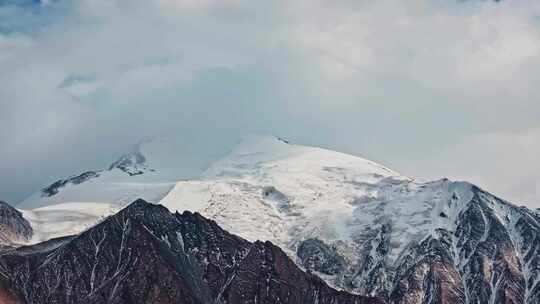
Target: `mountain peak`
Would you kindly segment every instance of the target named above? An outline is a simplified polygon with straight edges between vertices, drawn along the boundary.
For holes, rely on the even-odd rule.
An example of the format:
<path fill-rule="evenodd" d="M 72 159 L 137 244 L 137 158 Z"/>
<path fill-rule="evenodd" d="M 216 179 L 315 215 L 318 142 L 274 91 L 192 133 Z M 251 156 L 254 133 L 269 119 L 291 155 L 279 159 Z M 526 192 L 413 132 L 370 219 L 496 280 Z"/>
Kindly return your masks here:
<path fill-rule="evenodd" d="M 309 172 L 322 170 L 343 169 L 347 171 L 354 171 L 358 174 L 377 176 L 382 178 L 391 176 L 405 178 L 398 173 L 379 164 L 363 158 L 322 148 L 305 146 L 292 144 L 289 141 L 279 137 L 263 135 L 251 135 L 245 137 L 234 147 L 229 155 L 213 163 L 203 175 L 205 178 L 212 177 L 226 176 L 230 174 L 234 176 L 252 174 L 258 174 L 261 169 L 268 169 L 273 166 L 288 166 L 291 173 L 302 171 Z"/>
<path fill-rule="evenodd" d="M 132 164 L 143 163 L 158 169 L 154 172 L 132 176 L 118 170 L 100 172 L 100 176 L 63 189 L 53 197 L 58 202 L 109 202 L 119 207 L 134 202 L 96 227 L 110 226 L 118 231 L 118 226 L 131 222 L 137 225 L 138 232 L 148 238 L 147 228 L 153 235 L 180 250 L 189 242 L 199 251 L 206 241 L 194 231 L 216 231 L 218 225 L 242 238 L 235 243 L 255 242 L 256 249 L 276 257 L 281 253 L 256 240 L 270 241 L 280 247 L 291 257 L 300 258 L 303 266 L 322 274 L 327 283 L 361 294 L 379 295 L 398 303 L 417 303 L 408 296 L 419 295 L 423 298 L 443 297 L 450 302 L 463 303 L 468 299 L 501 301 L 505 295 L 511 296 L 514 303 L 537 303 L 540 298 L 540 282 L 534 253 L 539 251 L 540 218 L 536 212 L 518 208 L 466 182 L 456 182 L 445 179 L 428 182 L 417 182 L 374 162 L 355 156 L 315 147 L 300 146 L 272 136 L 249 136 L 240 141 L 226 156 L 212 163 L 199 179 L 179 180 L 178 173 L 172 175 L 172 183 L 163 183 L 169 177 L 161 170 L 180 168 L 191 161 L 182 158 L 184 154 L 170 151 L 195 152 L 178 142 L 152 141 L 140 146 L 138 152 L 145 157 L 144 163 L 136 154 L 127 157 Z M 164 227 L 184 227 L 182 239 Z M 144 202 L 157 202 L 176 213 L 172 215 L 163 207 Z M 86 230 L 87 226 L 76 226 L 72 231 Z M 36 223 L 42 226 L 43 220 L 36 216 Z M 63 226 L 53 222 L 48 227 Z M 87 205 L 93 210 L 96 205 Z M 259 263 L 261 257 L 254 257 Z"/>

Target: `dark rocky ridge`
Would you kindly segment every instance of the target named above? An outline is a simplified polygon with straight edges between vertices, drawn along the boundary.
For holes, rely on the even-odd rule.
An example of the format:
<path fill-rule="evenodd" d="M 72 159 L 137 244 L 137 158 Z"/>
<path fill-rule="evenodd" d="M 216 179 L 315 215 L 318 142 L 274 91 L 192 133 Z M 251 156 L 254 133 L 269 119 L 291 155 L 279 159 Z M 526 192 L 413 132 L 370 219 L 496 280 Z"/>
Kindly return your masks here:
<path fill-rule="evenodd" d="M 300 243 L 297 250 L 297 255 L 300 259 L 304 267 L 309 270 L 313 270 L 325 274 L 332 275 L 337 274 L 345 270 L 345 260 L 335 249 L 318 239 L 308 239 Z"/>
<path fill-rule="evenodd" d="M 224 303 L 232 304 L 239 303 L 384 303 L 380 300 L 354 295 L 333 289 L 315 275 L 303 272 L 287 256 L 283 251 L 269 242 L 250 242 L 226 232 L 213 221 L 207 219 L 196 213 L 171 214 L 166 208 L 138 200 L 117 214 L 75 237 L 62 240 L 58 246 L 41 246 L 38 250 L 30 246 L 0 254 L 0 299 L 7 303 Z"/>
<path fill-rule="evenodd" d="M 61 179 L 46 187 L 42 189 L 42 196 L 47 197 L 52 196 L 58 193 L 60 189 L 64 187 L 69 184 L 77 185 L 89 180 L 100 176 L 99 171 L 88 171 L 77 175 L 71 176 L 65 179 Z"/>

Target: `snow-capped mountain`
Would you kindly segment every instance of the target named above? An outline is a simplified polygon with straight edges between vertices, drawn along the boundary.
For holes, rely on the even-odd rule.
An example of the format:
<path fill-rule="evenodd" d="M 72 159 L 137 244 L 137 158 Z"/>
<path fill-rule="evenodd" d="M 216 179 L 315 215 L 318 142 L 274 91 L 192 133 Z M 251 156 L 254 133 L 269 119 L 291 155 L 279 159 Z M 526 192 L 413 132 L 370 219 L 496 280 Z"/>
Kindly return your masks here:
<path fill-rule="evenodd" d="M 145 152 L 143 144 L 137 155 L 122 158 L 118 163 L 127 170 L 113 166 L 80 183 L 66 182 L 55 195 L 48 196 L 41 193 L 22 203 L 20 207 L 47 206 L 23 212 L 34 226 L 54 227 L 55 215 L 94 209 L 97 203 L 107 207 L 99 211 L 92 211 L 85 224 L 68 225 L 65 235 L 84 230 L 102 216 L 113 213 L 137 195 L 162 204 L 173 211 L 195 211 L 216 221 L 221 227 L 250 241 L 265 240 L 278 245 L 301 266 L 320 275 L 332 286 L 356 293 L 383 297 L 391 303 L 540 303 L 540 218 L 537 212 L 513 205 L 469 183 L 443 180 L 420 183 L 376 163 L 357 157 L 323 149 L 294 145 L 273 137 L 251 137 L 244 140 L 225 157 L 210 164 L 198 179 L 163 184 L 164 179 L 151 163 L 152 155 Z M 50 217 L 44 220 L 40 213 L 54 207 L 62 211 L 47 213 Z M 61 236 L 62 230 L 42 235 L 41 241 L 50 235 Z M 169 160 L 180 155 L 168 153 Z"/>
<path fill-rule="evenodd" d="M 291 145 L 271 138 L 245 140 L 226 158 L 217 162 L 206 171 L 203 180 L 181 182 L 160 202 L 169 208 L 195 210 L 215 220 L 229 230 L 252 240 L 261 239 L 271 240 L 297 257 L 298 263 L 317 272 L 335 286 L 362 294 L 383 296 L 393 303 L 540 303 L 537 249 L 539 244 L 540 220 L 537 214 L 525 208 L 519 208 L 465 182 L 453 182 L 445 179 L 426 183 L 417 182 L 375 163 L 359 158 L 322 149 Z"/>

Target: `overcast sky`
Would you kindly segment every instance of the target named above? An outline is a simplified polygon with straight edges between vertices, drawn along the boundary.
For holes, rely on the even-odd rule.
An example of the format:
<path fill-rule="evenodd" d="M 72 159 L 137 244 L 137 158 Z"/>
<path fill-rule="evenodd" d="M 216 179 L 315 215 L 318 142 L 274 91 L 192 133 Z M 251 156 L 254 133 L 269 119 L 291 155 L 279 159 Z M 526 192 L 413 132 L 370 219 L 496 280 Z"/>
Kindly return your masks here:
<path fill-rule="evenodd" d="M 0 195 L 0 199 L 16 202 L 58 178 L 88 169 L 104 167 L 141 138 L 166 132 L 223 144 L 249 133 L 275 134 L 301 144 L 320 146 L 369 158 L 409 176 L 424 180 L 447 178 L 470 181 L 506 199 L 532 207 L 540 207 L 540 4 L 538 0 L 504 1 L 410 0 L 345 1 L 301 0 L 280 1 L 226 0 L 84 0 L 72 1 L 0 0 Z"/>

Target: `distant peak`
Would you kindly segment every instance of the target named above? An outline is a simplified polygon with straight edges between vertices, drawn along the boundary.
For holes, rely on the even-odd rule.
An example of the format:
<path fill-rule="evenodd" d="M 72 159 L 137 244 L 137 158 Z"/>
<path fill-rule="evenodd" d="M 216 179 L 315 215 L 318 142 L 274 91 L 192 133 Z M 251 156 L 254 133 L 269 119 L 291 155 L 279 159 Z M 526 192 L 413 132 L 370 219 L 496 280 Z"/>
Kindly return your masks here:
<path fill-rule="evenodd" d="M 143 174 L 147 171 L 155 171 L 147 166 L 147 159 L 141 151 L 141 146 L 154 140 L 154 138 L 145 138 L 134 145 L 131 151 L 123 155 L 110 165 L 108 169 L 110 171 L 114 169 L 118 169 L 131 176 L 139 175 Z"/>
<path fill-rule="evenodd" d="M 146 161 L 146 157 L 141 153 L 137 150 L 123 155 L 109 166 L 108 170 L 118 169 L 122 171 L 131 176 L 143 174 L 147 168 L 145 165 Z"/>

